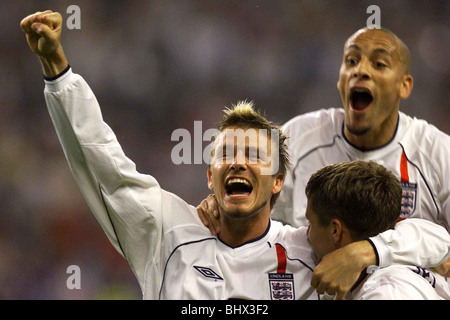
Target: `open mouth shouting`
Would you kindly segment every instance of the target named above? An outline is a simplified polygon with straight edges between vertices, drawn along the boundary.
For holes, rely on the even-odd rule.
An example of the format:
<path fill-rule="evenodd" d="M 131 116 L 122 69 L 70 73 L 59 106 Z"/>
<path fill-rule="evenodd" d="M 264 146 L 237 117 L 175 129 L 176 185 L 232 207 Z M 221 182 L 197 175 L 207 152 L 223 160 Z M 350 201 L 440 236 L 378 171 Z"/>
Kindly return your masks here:
<path fill-rule="evenodd" d="M 225 188 L 226 196 L 231 199 L 238 200 L 244 200 L 248 198 L 251 194 L 253 190 L 253 186 L 252 185 L 247 179 L 240 177 L 230 177 L 226 179 Z"/>
<path fill-rule="evenodd" d="M 366 88 L 360 87 L 353 87 L 350 91 L 350 101 L 351 107 L 354 111 L 361 112 L 365 111 L 371 104 L 373 100 L 373 96 L 370 90 Z"/>

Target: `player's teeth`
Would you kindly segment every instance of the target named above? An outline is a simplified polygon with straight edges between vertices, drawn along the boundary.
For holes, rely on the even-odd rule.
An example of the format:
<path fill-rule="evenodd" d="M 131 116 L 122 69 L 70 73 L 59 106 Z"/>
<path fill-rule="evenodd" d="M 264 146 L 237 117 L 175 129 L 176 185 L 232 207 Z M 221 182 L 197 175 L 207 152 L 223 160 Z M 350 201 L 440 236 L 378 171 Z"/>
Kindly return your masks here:
<path fill-rule="evenodd" d="M 233 178 L 234 179 L 230 179 L 227 183 L 227 185 L 229 185 L 233 183 L 242 183 L 246 185 L 250 186 L 249 182 L 246 180 L 245 179 Z"/>

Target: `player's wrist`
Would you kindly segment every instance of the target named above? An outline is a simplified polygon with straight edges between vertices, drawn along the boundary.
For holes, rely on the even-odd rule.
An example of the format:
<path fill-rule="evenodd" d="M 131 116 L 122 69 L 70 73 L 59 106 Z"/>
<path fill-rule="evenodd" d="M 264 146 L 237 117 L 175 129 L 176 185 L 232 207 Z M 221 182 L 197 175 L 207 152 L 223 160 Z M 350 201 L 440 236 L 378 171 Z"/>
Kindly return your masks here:
<path fill-rule="evenodd" d="M 56 80 L 63 78 L 63 76 L 67 74 L 71 68 L 72 67 L 68 64 L 66 68 L 62 71 L 56 75 L 54 76 L 49 77 L 44 75 L 44 79 L 46 83 L 53 82 Z"/>
<path fill-rule="evenodd" d="M 369 240 L 362 240 L 351 244 L 355 247 L 352 248 L 352 252 L 357 260 L 362 271 L 363 270 L 371 266 L 378 264 L 378 258 L 376 249 L 373 245 Z"/>
<path fill-rule="evenodd" d="M 59 76 L 59 75 L 67 70 L 69 65 L 61 46 L 59 46 L 56 50 L 50 54 L 43 56 L 39 54 L 39 57 L 44 75 L 45 78 L 55 78 Z"/>

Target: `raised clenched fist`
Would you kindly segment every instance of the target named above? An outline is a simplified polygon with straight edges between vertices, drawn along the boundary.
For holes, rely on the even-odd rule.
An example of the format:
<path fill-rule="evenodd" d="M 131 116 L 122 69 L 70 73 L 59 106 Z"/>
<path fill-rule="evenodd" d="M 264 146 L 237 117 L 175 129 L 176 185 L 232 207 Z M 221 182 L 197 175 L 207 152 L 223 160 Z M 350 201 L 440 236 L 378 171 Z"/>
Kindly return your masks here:
<path fill-rule="evenodd" d="M 42 66 L 44 74 L 49 77 L 56 76 L 66 68 L 68 64 L 61 45 L 60 41 L 62 26 L 62 17 L 60 13 L 48 10 L 43 12 L 37 12 L 34 14 L 28 16 L 21 21 L 20 26 L 25 33 L 28 44 L 32 51 L 39 56 Z"/>
<path fill-rule="evenodd" d="M 28 44 L 33 52 L 40 56 L 50 55 L 56 51 L 60 45 L 60 39 L 62 27 L 62 16 L 57 12 L 53 12 L 50 10 L 39 12 L 28 16 L 21 21 L 21 29 L 25 32 Z"/>

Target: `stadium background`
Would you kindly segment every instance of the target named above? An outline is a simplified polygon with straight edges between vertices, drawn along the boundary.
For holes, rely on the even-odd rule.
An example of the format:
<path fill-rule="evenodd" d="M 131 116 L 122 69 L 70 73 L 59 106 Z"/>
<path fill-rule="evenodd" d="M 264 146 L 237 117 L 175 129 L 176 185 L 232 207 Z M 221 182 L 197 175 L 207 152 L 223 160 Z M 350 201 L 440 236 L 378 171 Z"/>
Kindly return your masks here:
<path fill-rule="evenodd" d="M 178 143 L 171 141 L 171 133 L 178 128 L 185 128 L 193 134 L 194 121 L 203 120 L 203 130 L 214 127 L 224 107 L 243 99 L 253 100 L 270 118 L 282 123 L 299 114 L 318 109 L 342 106 L 336 84 L 345 40 L 355 31 L 366 24 L 368 5 L 377 4 L 381 10 L 381 24 L 398 34 L 408 45 L 412 54 L 412 73 L 416 81 L 412 96 L 401 104 L 401 110 L 410 115 L 425 119 L 450 135 L 449 87 L 450 73 L 450 1 L 230 1 L 193 0 L 123 1 L 44 1 L 17 0 L 0 1 L 0 299 L 140 299 L 140 292 L 135 279 L 127 264 L 114 250 L 84 202 L 71 176 L 45 106 L 42 76 L 38 62 L 28 48 L 19 24 L 23 17 L 40 10 L 51 9 L 62 13 L 66 22 L 66 8 L 74 3 L 81 8 L 81 30 L 69 30 L 64 24 L 62 42 L 73 70 L 83 75 L 95 92 L 103 110 L 104 118 L 115 131 L 126 153 L 137 165 L 138 171 L 156 176 L 164 189 L 174 192 L 195 206 L 209 193 L 206 184 L 206 165 L 173 165 L 170 151 Z M 69 290 L 66 286 L 68 265 L 78 265 L 81 270 L 81 290 Z"/>

